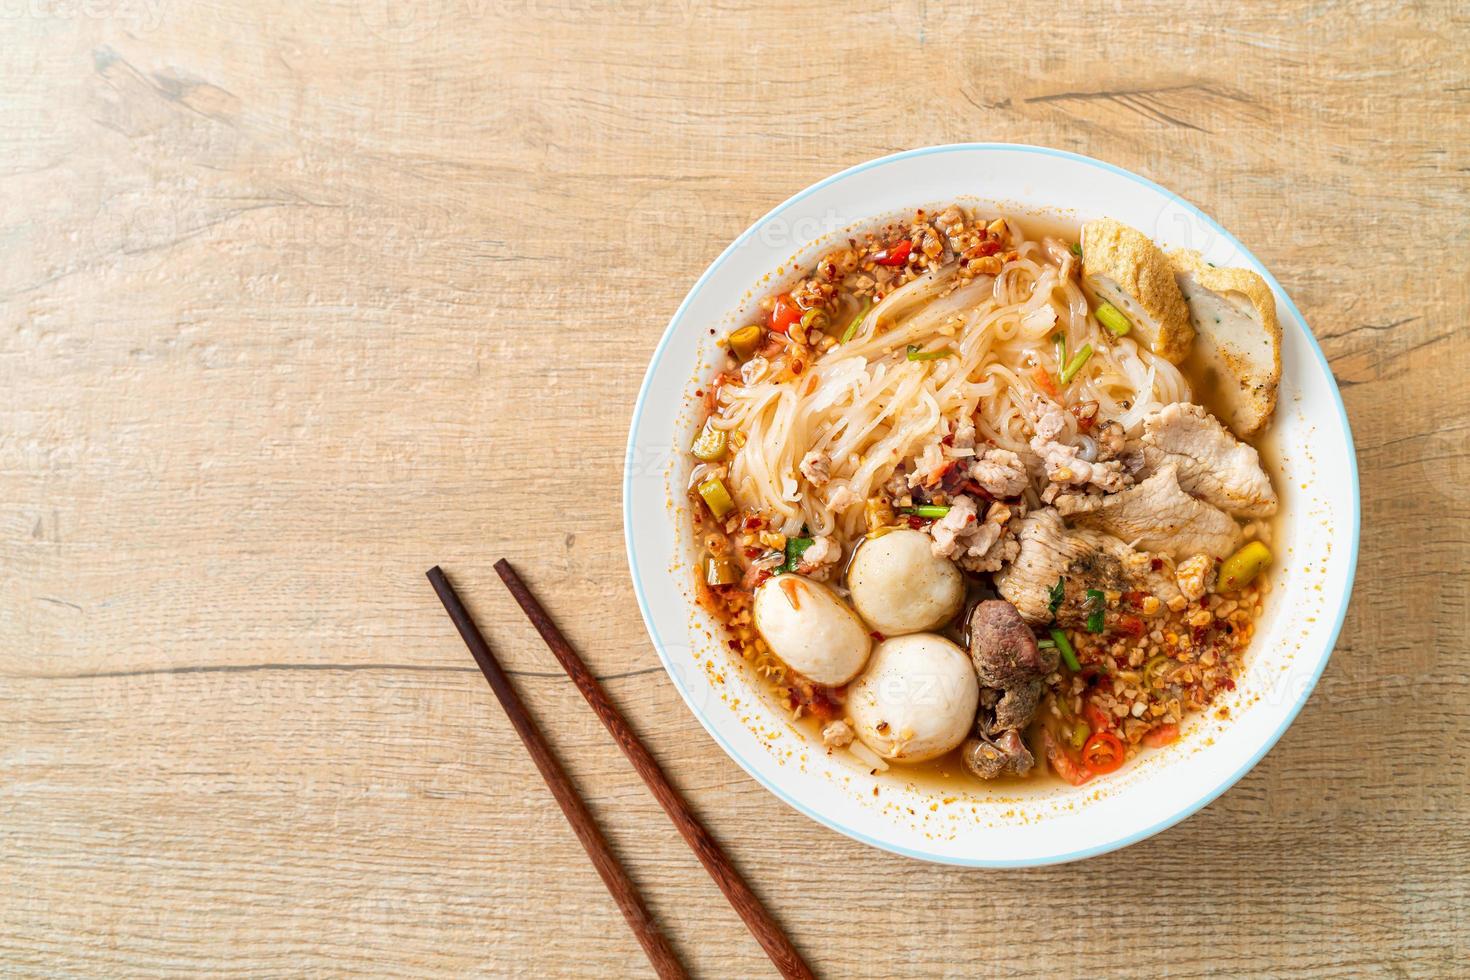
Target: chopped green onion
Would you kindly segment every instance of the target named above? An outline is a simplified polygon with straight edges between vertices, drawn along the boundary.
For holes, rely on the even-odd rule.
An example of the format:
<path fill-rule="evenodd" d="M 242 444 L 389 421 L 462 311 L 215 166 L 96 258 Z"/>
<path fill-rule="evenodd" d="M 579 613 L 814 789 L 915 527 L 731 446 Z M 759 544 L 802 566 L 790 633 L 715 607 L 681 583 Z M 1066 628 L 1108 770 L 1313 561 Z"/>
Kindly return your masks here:
<path fill-rule="evenodd" d="M 910 344 L 907 348 L 907 360 L 912 361 L 923 361 L 934 360 L 955 355 L 953 348 L 946 347 L 933 351 L 923 351 L 918 345 Z"/>
<path fill-rule="evenodd" d="M 1080 243 L 1072 243 L 1070 246 L 1070 250 L 1074 256 L 1082 257 L 1082 251 Z"/>
<path fill-rule="evenodd" d="M 1105 627 L 1104 620 L 1104 614 L 1106 599 L 1102 591 L 1095 589 L 1088 589 L 1086 593 L 1088 602 L 1089 613 L 1086 623 L 1086 627 L 1089 632 L 1096 634 L 1102 633 Z"/>
<path fill-rule="evenodd" d="M 1049 595 L 1048 608 L 1053 619 L 1065 598 L 1065 576 L 1059 578 L 1056 584 L 1049 589 Z"/>
<path fill-rule="evenodd" d="M 1058 628 L 1052 628 L 1049 633 L 1054 641 L 1064 663 L 1073 673 L 1080 672 L 1081 668 L 1074 649 L 1063 631 Z"/>
<path fill-rule="evenodd" d="M 728 443 L 727 431 L 713 426 L 708 419 L 691 447 L 691 454 L 702 461 L 713 462 L 722 459 L 726 454 Z"/>
<path fill-rule="evenodd" d="M 1268 547 L 1259 541 L 1250 541 L 1221 563 L 1216 591 L 1222 593 L 1235 591 L 1249 584 L 1273 559 Z"/>
<path fill-rule="evenodd" d="M 819 316 L 825 320 L 825 313 L 819 308 L 812 308 L 804 313 L 801 318 L 800 324 L 803 329 L 809 329 Z"/>
<path fill-rule="evenodd" d="M 1084 747 L 1088 739 L 1092 733 L 1090 725 L 1083 721 L 1079 721 L 1071 728 L 1070 737 L 1070 743 L 1073 749 L 1080 750 Z"/>
<path fill-rule="evenodd" d="M 787 539 L 785 546 L 785 560 L 777 572 L 795 572 L 806 550 L 813 545 L 815 539 L 803 537 L 793 537 Z"/>
<path fill-rule="evenodd" d="M 1113 334 L 1120 337 L 1128 333 L 1131 328 L 1131 323 L 1127 317 L 1112 304 L 1105 302 L 1100 304 L 1094 314 L 1099 322 Z"/>
<path fill-rule="evenodd" d="M 951 507 L 944 505 L 917 505 L 909 507 L 900 508 L 900 513 L 916 516 L 935 519 L 942 518 L 949 513 Z"/>
<path fill-rule="evenodd" d="M 1078 720 L 1076 712 L 1072 709 L 1070 697 L 1052 695 L 1051 701 L 1061 718 L 1069 725 Z M 1050 647 L 1055 647 L 1055 643 L 1050 640 L 1046 640 Z"/>
<path fill-rule="evenodd" d="M 1083 366 L 1087 363 L 1093 353 L 1093 349 L 1090 344 L 1085 344 L 1068 363 L 1060 375 L 1060 380 L 1063 385 L 1070 383 Z"/>
<path fill-rule="evenodd" d="M 739 566 L 730 558 L 712 556 L 707 559 L 705 573 L 706 583 L 711 586 L 720 586 L 734 584 L 742 578 Z"/>
<path fill-rule="evenodd" d="M 1174 669 L 1174 663 L 1168 656 L 1161 654 L 1149 660 L 1144 669 L 1144 675 L 1145 683 L 1154 688 L 1161 688 L 1166 687 Z"/>
<path fill-rule="evenodd" d="M 734 510 L 734 502 L 723 482 L 717 477 L 712 477 L 698 485 L 697 491 L 715 518 L 721 521 Z"/>
<path fill-rule="evenodd" d="M 1037 645 L 1039 649 L 1048 649 L 1055 648 L 1056 645 L 1054 641 L 1050 639 L 1042 639 L 1037 641 Z"/>
<path fill-rule="evenodd" d="M 861 308 L 849 324 L 842 335 L 840 342 L 844 344 L 848 342 L 855 336 L 867 314 L 872 307 L 871 300 L 865 299 Z"/>
<path fill-rule="evenodd" d="M 742 363 L 746 362 L 753 358 L 765 339 L 764 330 L 758 325 L 747 325 L 736 330 L 729 336 L 728 341 L 732 354 Z"/>

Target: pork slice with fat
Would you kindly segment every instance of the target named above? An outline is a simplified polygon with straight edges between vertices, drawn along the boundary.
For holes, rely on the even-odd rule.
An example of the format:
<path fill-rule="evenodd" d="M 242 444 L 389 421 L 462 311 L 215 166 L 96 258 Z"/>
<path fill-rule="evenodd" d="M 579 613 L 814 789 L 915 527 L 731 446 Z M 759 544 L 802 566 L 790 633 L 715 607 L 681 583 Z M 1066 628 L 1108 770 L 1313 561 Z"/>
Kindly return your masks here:
<path fill-rule="evenodd" d="M 1020 548 L 1017 558 L 994 577 L 1000 595 L 1014 605 L 1027 622 L 1035 624 L 1051 623 L 1050 596 L 1054 586 L 1063 579 L 1064 596 L 1054 619 L 1060 626 L 1084 625 L 1091 610 L 1086 591 L 1093 589 L 1105 592 L 1138 592 L 1156 597 L 1164 604 L 1182 595 L 1174 579 L 1174 563 L 1168 555 L 1135 550 L 1117 537 L 1089 528 L 1068 529 L 1055 509 L 1047 508 L 1033 512 L 1022 521 L 1018 533 Z"/>
<path fill-rule="evenodd" d="M 1201 406 L 1174 402 L 1145 418 L 1142 440 L 1146 472 L 1157 472 L 1171 463 L 1176 464 L 1178 483 L 1184 490 L 1229 513 L 1246 517 L 1266 517 L 1276 512 L 1278 500 L 1256 450 L 1236 438 Z"/>
<path fill-rule="evenodd" d="M 1072 518 L 1076 524 L 1104 531 L 1141 549 L 1169 554 L 1177 561 L 1201 554 L 1223 558 L 1235 552 L 1241 538 L 1241 529 L 1234 519 L 1216 507 L 1189 495 L 1179 485 L 1177 464 L 1170 462 L 1143 482 L 1122 492 L 1105 496 L 1100 505 L 1091 511 L 1078 513 Z"/>

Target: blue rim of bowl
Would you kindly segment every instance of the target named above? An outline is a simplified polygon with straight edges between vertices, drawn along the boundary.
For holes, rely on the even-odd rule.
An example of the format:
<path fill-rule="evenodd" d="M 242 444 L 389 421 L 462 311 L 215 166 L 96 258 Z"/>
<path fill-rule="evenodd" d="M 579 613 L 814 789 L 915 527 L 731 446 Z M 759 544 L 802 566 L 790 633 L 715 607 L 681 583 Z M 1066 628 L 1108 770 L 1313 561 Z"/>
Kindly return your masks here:
<path fill-rule="evenodd" d="M 1196 206 L 1153 181 L 1112 164 L 1073 152 L 1024 144 L 998 143 L 959 143 L 917 148 L 863 162 L 815 183 L 776 206 L 737 237 L 701 275 L 674 314 L 655 349 L 635 403 L 624 466 L 623 491 L 624 534 L 634 591 L 644 621 L 666 672 L 696 718 L 732 760 L 773 795 L 812 820 L 861 843 L 902 856 L 946 865 L 981 868 L 1037 867 L 1080 860 L 1124 848 L 1170 828 L 1204 808 L 1237 783 L 1273 748 L 1301 711 L 1320 678 L 1335 649 L 1351 599 L 1359 553 L 1361 513 L 1360 487 L 1355 445 L 1341 393 L 1325 355 L 1301 312 L 1271 272 L 1234 236 Z M 1151 826 L 1118 839 L 1070 853 L 1036 859 L 1006 860 L 970 859 L 912 849 L 868 836 L 798 802 L 743 758 L 699 712 L 669 658 L 649 608 L 637 570 L 636 546 L 631 529 L 631 485 L 636 436 L 651 383 L 667 346 L 690 304 L 721 265 L 765 224 L 796 203 L 830 185 L 864 171 L 906 159 L 946 153 L 996 151 L 1031 153 L 1079 162 L 1124 177 L 1161 194 L 1189 211 L 1226 239 L 1261 270 L 1305 333 L 1310 347 L 1329 381 L 1347 443 L 1352 493 L 1352 522 L 1351 545 L 1344 597 L 1326 649 L 1310 681 L 1278 729 L 1270 735 L 1247 763 L 1215 788 Z"/>

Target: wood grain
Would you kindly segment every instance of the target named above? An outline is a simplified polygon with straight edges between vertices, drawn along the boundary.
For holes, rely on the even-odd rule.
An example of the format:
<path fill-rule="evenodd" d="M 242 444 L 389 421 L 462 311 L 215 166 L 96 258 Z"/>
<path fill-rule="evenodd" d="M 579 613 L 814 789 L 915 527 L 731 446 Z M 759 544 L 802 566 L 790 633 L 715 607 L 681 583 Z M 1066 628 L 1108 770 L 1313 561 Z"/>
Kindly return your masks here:
<path fill-rule="evenodd" d="M 1448 976 L 1470 971 L 1470 773 L 1463 732 L 1470 719 L 1470 404 L 1469 19 L 1454 3 L 1089 3 L 1059 11 L 904 0 L 891 4 L 500 0 L 296 4 L 109 0 L 96 4 L 9 4 L 0 20 L 0 768 L 0 961 L 6 974 L 646 975 L 647 962 L 422 582 L 422 568 L 446 565 L 685 963 L 699 976 L 770 976 L 770 965 L 494 579 L 494 556 L 513 559 L 683 793 L 822 975 Z M 1362 469 L 1364 535 L 1356 598 L 1333 663 L 1294 727 L 1247 779 L 1197 816 L 1146 843 L 1075 866 L 992 874 L 924 866 L 863 848 L 805 821 L 742 774 L 704 734 L 660 672 L 626 584 L 617 486 L 627 419 L 649 352 L 688 284 L 725 243 L 778 200 L 842 167 L 898 148 L 971 138 L 1033 142 L 1090 153 L 1159 180 L 1221 220 L 1273 269 L 1311 322 L 1343 386 Z"/>
<path fill-rule="evenodd" d="M 785 980 L 813 980 L 813 973 L 776 920 L 762 904 L 714 838 L 700 822 L 602 688 L 602 686 L 513 567 L 504 558 L 495 562 L 495 570 L 544 642 L 679 832 L 771 961 L 773 966 Z"/>
<path fill-rule="evenodd" d="M 541 775 L 631 929 L 660 980 L 683 980 L 688 976 L 658 922 L 653 919 L 635 885 L 616 857 L 578 790 L 572 783 L 515 689 L 515 685 L 498 660 L 441 567 L 435 565 L 426 575 L 456 628 Z M 584 664 L 572 654 L 581 674 L 567 670 L 581 689 L 598 688 Z M 524 605 L 525 587 L 517 581 L 517 600 Z M 502 560 L 495 565 L 504 578 L 507 566 Z"/>

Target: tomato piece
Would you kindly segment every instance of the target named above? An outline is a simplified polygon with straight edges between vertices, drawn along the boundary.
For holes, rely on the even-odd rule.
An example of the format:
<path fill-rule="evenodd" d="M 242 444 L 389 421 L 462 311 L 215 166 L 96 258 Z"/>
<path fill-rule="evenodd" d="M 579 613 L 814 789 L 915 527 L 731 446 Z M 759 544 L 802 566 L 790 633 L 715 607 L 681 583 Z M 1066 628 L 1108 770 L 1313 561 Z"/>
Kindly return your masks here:
<path fill-rule="evenodd" d="M 1123 742 L 1116 736 L 1108 732 L 1096 732 L 1086 742 L 1082 751 L 1082 763 L 1095 774 L 1109 773 L 1119 768 L 1125 760 L 1125 748 Z"/>
<path fill-rule="evenodd" d="M 877 264 L 890 267 L 905 264 L 912 250 L 912 241 L 905 239 L 882 252 L 875 259 Z"/>
<path fill-rule="evenodd" d="M 1166 746 L 1178 740 L 1179 736 L 1179 729 L 1177 724 L 1170 723 L 1158 726 L 1146 734 L 1142 740 L 1145 745 L 1156 748 Z"/>
<path fill-rule="evenodd" d="M 1040 388 L 1050 396 L 1054 398 L 1058 397 L 1059 391 L 1051 374 L 1041 365 L 1036 365 L 1032 372 L 1032 376 Z"/>
<path fill-rule="evenodd" d="M 1136 638 L 1143 637 L 1145 630 L 1144 623 L 1139 617 L 1129 614 L 1119 617 L 1117 624 L 1118 631 Z"/>
<path fill-rule="evenodd" d="M 789 294 L 782 294 L 777 299 L 770 316 L 770 328 L 773 332 L 785 334 L 792 324 L 798 322 L 804 313 Z"/>
<path fill-rule="evenodd" d="M 958 485 L 958 489 L 966 493 L 980 498 L 989 502 L 993 502 L 996 498 L 988 491 L 977 483 L 972 480 L 966 480 Z"/>
<path fill-rule="evenodd" d="M 1110 731 L 1115 727 L 1113 719 L 1089 700 L 1084 703 L 1083 713 L 1093 731 Z"/>
<path fill-rule="evenodd" d="M 923 485 L 927 487 L 935 486 L 945 479 L 955 467 L 959 461 L 956 460 L 948 460 L 928 472 L 924 475 Z"/>

